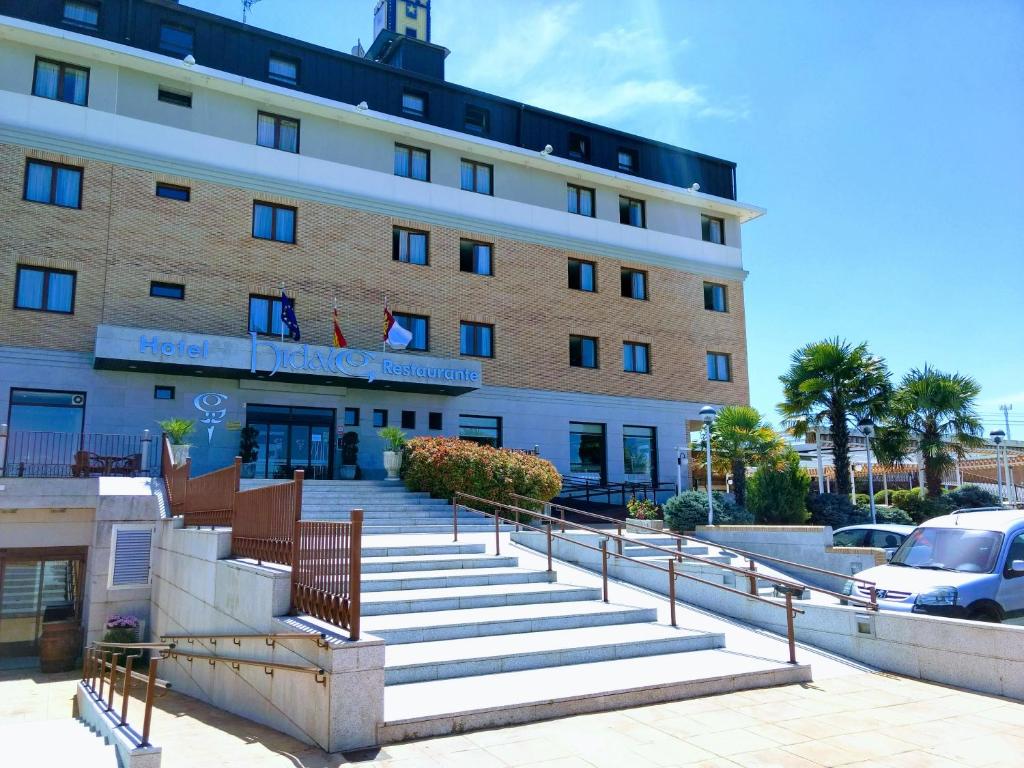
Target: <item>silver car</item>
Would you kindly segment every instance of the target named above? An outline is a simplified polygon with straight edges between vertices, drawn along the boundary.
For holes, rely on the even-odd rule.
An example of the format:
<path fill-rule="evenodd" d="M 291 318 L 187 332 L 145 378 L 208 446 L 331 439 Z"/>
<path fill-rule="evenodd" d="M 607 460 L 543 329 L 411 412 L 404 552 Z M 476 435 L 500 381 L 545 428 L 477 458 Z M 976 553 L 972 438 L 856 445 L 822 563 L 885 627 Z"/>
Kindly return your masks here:
<path fill-rule="evenodd" d="M 834 531 L 833 538 L 833 546 L 840 547 L 867 547 L 880 548 L 886 551 L 888 557 L 891 557 L 894 553 L 916 527 L 912 525 L 892 524 L 880 524 L 866 524 L 843 527 Z"/>

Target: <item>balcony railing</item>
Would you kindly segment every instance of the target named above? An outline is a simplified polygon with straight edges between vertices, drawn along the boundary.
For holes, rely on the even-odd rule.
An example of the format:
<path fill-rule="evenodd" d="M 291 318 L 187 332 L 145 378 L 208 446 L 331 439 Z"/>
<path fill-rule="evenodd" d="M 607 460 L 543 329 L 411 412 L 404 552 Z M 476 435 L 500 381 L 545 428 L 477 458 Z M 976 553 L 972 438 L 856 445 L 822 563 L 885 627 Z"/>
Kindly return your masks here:
<path fill-rule="evenodd" d="M 0 466 L 3 476 L 41 478 L 81 478 L 101 476 L 155 476 L 159 474 L 160 451 L 152 450 L 153 442 L 148 430 L 136 435 L 68 432 L 27 431 L 12 430 L 6 437 L 0 436 Z"/>

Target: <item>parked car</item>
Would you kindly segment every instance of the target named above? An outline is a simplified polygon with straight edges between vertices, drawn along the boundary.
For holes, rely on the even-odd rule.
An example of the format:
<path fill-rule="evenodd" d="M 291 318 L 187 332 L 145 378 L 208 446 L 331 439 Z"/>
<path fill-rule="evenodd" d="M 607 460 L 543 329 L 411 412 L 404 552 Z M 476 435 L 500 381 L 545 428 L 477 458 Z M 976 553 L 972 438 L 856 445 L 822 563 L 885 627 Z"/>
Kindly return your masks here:
<path fill-rule="evenodd" d="M 855 574 L 856 578 L 875 582 L 879 608 L 890 610 L 993 622 L 1012 621 L 1016 623 L 1024 617 L 1024 510 L 984 511 L 967 510 L 928 520 L 914 530 L 887 563 Z M 843 589 L 846 594 L 864 599 L 870 597 L 868 586 L 849 580 Z"/>
<path fill-rule="evenodd" d="M 842 547 L 871 547 L 884 549 L 890 558 L 915 528 L 913 525 L 891 524 L 865 524 L 845 527 L 835 530 L 833 536 L 833 546 Z"/>

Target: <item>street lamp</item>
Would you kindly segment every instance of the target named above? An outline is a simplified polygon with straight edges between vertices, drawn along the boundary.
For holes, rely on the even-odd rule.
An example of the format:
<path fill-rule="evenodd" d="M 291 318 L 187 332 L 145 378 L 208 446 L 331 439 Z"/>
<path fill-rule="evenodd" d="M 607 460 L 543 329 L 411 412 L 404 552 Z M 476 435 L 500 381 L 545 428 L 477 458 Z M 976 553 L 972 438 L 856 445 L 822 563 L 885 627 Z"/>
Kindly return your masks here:
<path fill-rule="evenodd" d="M 1006 433 L 1002 430 L 995 430 L 990 432 L 990 436 L 995 444 L 996 448 L 996 455 L 997 483 L 998 493 L 1001 504 L 1003 500 L 1002 475 L 1002 465 L 1000 459 L 1000 446 Z"/>
<path fill-rule="evenodd" d="M 711 426 L 717 414 L 716 410 L 710 406 L 704 406 L 699 412 L 705 426 L 706 457 L 707 475 L 708 522 L 708 526 L 713 526 L 712 471 L 711 444 Z"/>
<path fill-rule="evenodd" d="M 688 447 L 684 445 L 679 445 L 675 447 L 677 455 L 677 470 L 676 475 L 677 495 L 682 493 L 683 489 L 682 482 L 683 472 L 682 468 Z"/>
<path fill-rule="evenodd" d="M 876 510 L 874 497 L 873 476 L 871 449 L 871 445 L 870 441 L 875 432 L 875 426 L 873 421 L 868 416 L 860 419 L 857 426 L 866 439 L 866 446 L 868 473 L 869 489 L 869 499 L 872 524 L 876 524 Z"/>

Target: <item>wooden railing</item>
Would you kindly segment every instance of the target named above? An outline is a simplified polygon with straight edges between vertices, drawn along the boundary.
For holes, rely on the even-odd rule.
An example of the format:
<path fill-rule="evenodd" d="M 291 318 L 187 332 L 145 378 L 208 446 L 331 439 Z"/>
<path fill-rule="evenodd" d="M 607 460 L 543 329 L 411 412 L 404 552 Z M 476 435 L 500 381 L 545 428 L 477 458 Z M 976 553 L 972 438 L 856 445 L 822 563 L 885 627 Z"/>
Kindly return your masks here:
<path fill-rule="evenodd" d="M 184 522 L 186 526 L 232 526 L 235 495 L 240 490 L 241 458 L 235 457 L 234 463 L 230 466 L 197 477 L 188 479 L 184 506 Z"/>
<path fill-rule="evenodd" d="M 255 559 L 260 563 L 264 561 L 291 566 L 294 555 L 295 527 L 301 517 L 303 470 L 295 470 L 293 481 L 234 493 L 234 509 L 232 525 L 231 548 L 232 556 Z"/>
<path fill-rule="evenodd" d="M 161 475 L 164 480 L 172 517 L 184 514 L 191 463 L 191 459 L 186 459 L 184 464 L 176 466 L 173 462 L 170 447 L 170 441 L 164 434 L 161 441 L 162 450 L 161 463 Z"/>
<path fill-rule="evenodd" d="M 359 639 L 360 612 L 361 534 L 364 510 L 356 509 L 351 511 L 351 522 L 317 521 L 295 521 L 294 529 L 291 588 L 293 610 L 308 614 L 348 630 L 351 640 Z"/>

